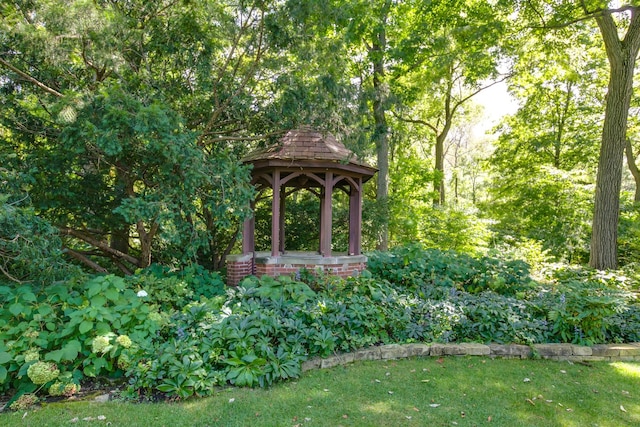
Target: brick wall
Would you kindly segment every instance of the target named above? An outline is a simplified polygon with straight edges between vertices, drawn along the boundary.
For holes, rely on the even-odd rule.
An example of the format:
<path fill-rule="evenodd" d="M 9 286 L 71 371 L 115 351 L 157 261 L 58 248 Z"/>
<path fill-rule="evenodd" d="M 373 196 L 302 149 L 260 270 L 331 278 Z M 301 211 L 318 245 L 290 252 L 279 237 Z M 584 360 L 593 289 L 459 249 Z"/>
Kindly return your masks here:
<path fill-rule="evenodd" d="M 282 275 L 294 275 L 302 269 L 305 269 L 311 272 L 317 272 L 319 271 L 325 274 L 332 275 L 345 278 L 358 275 L 363 270 L 366 268 L 366 263 L 357 262 L 359 263 L 352 263 L 330 264 L 323 265 L 311 264 L 261 264 L 257 263 L 256 268 L 255 275 L 259 277 L 265 275 L 276 277 Z"/>
<path fill-rule="evenodd" d="M 302 269 L 305 269 L 311 272 L 322 272 L 323 274 L 332 275 L 344 278 L 359 275 L 361 271 L 366 268 L 366 262 L 346 262 L 335 264 L 312 264 L 306 263 L 302 264 L 292 263 L 264 263 L 256 262 L 254 267 L 252 255 L 234 255 L 227 258 L 227 286 L 235 286 L 245 277 L 253 274 L 258 277 L 265 275 L 276 277 L 283 275 L 294 275 Z"/>
<path fill-rule="evenodd" d="M 247 276 L 254 274 L 253 263 L 253 256 L 241 256 L 236 257 L 230 257 L 227 261 L 227 286 L 236 286 L 241 280 Z"/>

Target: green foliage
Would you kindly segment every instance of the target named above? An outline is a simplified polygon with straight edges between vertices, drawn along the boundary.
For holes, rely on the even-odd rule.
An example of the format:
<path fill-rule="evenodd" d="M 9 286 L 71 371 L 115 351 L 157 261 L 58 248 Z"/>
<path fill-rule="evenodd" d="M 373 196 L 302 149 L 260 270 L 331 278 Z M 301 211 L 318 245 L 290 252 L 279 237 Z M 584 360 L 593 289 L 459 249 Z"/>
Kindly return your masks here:
<path fill-rule="evenodd" d="M 262 298 L 267 298 L 273 300 L 290 300 L 298 303 L 302 303 L 315 296 L 315 292 L 305 283 L 297 282 L 286 276 L 280 276 L 277 280 L 268 276 L 264 276 L 259 279 L 252 277 L 248 277 L 241 282 L 240 286 L 249 289 L 256 289 L 256 296 Z"/>
<path fill-rule="evenodd" d="M 590 345 L 596 343 L 604 342 L 607 334 L 607 319 L 622 312 L 626 306 L 624 296 L 618 292 L 593 284 L 581 282 L 563 282 L 561 286 L 547 297 L 549 309 L 547 315 L 553 326 L 553 334 L 560 342 L 571 342 Z"/>
<path fill-rule="evenodd" d="M 460 295 L 457 300 L 463 314 L 464 318 L 454 329 L 455 336 L 462 340 L 474 338 L 473 339 L 488 343 L 492 342 L 503 343 L 515 343 L 529 344 L 547 342 L 551 334 L 546 319 L 537 317 L 531 302 L 492 292 L 485 292 L 472 297 L 468 295 Z"/>
<path fill-rule="evenodd" d="M 638 271 L 629 267 L 617 274 L 565 267 L 549 269 L 544 283 L 531 281 L 526 263 L 433 250 L 413 245 L 370 254 L 370 270 L 350 279 L 331 278 L 302 272 L 299 279 L 310 280 L 311 286 L 288 277 L 250 277 L 222 296 L 209 298 L 193 290 L 213 277 L 194 267 L 191 271 L 173 272 L 156 265 L 125 279 L 110 275 L 49 287 L 44 291 L 28 286 L 0 287 L 0 377 L 3 392 L 33 393 L 46 386 L 54 393 L 71 393 L 84 377 L 103 376 L 128 379 L 123 396 L 139 400 L 160 392 L 179 399 L 213 394 L 216 386 L 231 384 L 242 387 L 265 386 L 299 376 L 302 362 L 309 358 L 350 351 L 382 343 L 462 341 L 512 343 L 570 342 L 584 344 L 637 340 L 640 323 L 640 307 L 631 291 L 640 288 Z M 36 370 L 48 375 L 36 378 Z"/>
<path fill-rule="evenodd" d="M 590 230 L 589 220 L 592 210 L 593 188 L 590 177 L 583 172 L 567 172 L 551 167 L 530 165 L 525 173 L 514 175 L 501 175 L 497 178 L 499 182 L 491 191 L 493 197 L 486 207 L 486 212 L 498 221 L 493 227 L 500 239 L 507 241 L 529 239 L 542 242 L 543 248 L 558 259 L 573 262 L 585 261 L 588 253 Z"/>
<path fill-rule="evenodd" d="M 22 206 L 17 201 L 10 203 L 9 197 L 0 192 L 0 283 L 13 283 L 30 282 L 37 286 L 46 286 L 69 277 L 80 274 L 78 270 L 67 262 L 63 256 L 63 246 L 57 231 L 50 223 L 36 216 L 32 208 Z M 2 176 L 0 176 L 0 191 L 2 190 Z"/>
<path fill-rule="evenodd" d="M 192 301 L 201 298 L 212 298 L 223 295 L 225 291 L 224 281 L 218 272 L 213 272 L 205 269 L 201 266 L 196 264 L 190 265 L 181 270 L 175 270 L 154 263 L 150 268 L 138 270 L 135 275 L 127 276 L 123 279 L 133 288 L 147 293 L 147 301 L 161 308 L 161 311 L 169 311 L 175 308 L 180 309 Z"/>
<path fill-rule="evenodd" d="M 620 215 L 618 242 L 618 252 L 619 260 L 621 265 L 640 262 L 640 203 L 631 204 L 623 202 Z"/>
<path fill-rule="evenodd" d="M 531 279 L 529 275 L 529 267 L 525 262 L 518 260 L 504 260 L 489 257 L 475 258 L 465 254 L 453 251 L 442 251 L 435 249 L 425 249 L 420 245 L 410 245 L 395 248 L 389 252 L 377 252 L 371 255 L 368 262 L 368 268 L 375 277 L 412 289 L 419 289 L 423 292 L 433 292 L 432 287 L 456 288 L 472 293 L 478 293 L 488 289 L 504 295 L 514 295 L 519 292 L 523 292 L 531 287 Z"/>
<path fill-rule="evenodd" d="M 76 383 L 84 377 L 95 377 L 101 375 L 122 376 L 136 357 L 138 350 L 159 334 L 168 324 L 173 313 L 180 309 L 191 300 L 199 298 L 186 280 L 171 276 L 164 278 L 152 276 L 148 271 L 124 279 L 113 275 L 97 276 L 87 281 L 79 280 L 42 288 L 25 285 L 14 287 L 0 286 L 0 299 L 4 309 L 0 311 L 0 378 L 3 392 L 11 388 L 31 387 L 26 374 L 30 366 L 39 360 L 56 364 L 62 376 L 69 374 Z M 198 269 L 181 273 L 184 278 L 190 278 Z M 213 287 L 218 286 L 219 276 L 207 275 L 216 278 L 212 283 Z M 147 289 L 139 288 L 143 283 Z"/>

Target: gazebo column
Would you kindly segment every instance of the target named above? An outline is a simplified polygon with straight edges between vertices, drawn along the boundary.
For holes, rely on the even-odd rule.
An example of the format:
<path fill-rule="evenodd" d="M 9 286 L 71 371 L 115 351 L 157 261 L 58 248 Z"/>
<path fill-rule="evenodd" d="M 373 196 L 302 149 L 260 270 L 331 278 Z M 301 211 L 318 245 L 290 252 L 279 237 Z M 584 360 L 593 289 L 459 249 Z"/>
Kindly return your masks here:
<path fill-rule="evenodd" d="M 272 248 L 271 252 L 274 257 L 279 255 L 280 241 L 280 200 L 281 196 L 280 175 L 280 170 L 276 169 L 273 173 L 273 188 L 272 209 L 272 213 L 271 248 Z"/>
<path fill-rule="evenodd" d="M 349 246 L 348 255 L 361 255 L 361 249 L 362 207 L 362 178 L 357 179 L 358 188 L 351 187 L 349 202 Z"/>
<path fill-rule="evenodd" d="M 243 254 L 253 253 L 255 250 L 255 201 L 251 201 L 250 208 L 252 212 L 251 217 L 245 220 L 243 224 L 242 237 L 242 250 Z"/>
<path fill-rule="evenodd" d="M 321 219 L 320 242 L 320 252 L 322 256 L 327 257 L 331 256 L 332 236 L 332 203 L 333 181 L 333 173 L 329 171 L 325 175 L 325 180 L 323 198 L 321 204 Z"/>
<path fill-rule="evenodd" d="M 325 199 L 324 196 L 325 192 L 324 189 L 320 189 L 320 193 L 318 196 L 320 202 L 319 219 L 320 228 L 319 237 L 319 242 L 318 253 L 322 254 L 323 248 L 323 236 L 322 232 L 323 228 L 324 210 Z"/>
<path fill-rule="evenodd" d="M 280 253 L 284 254 L 285 250 L 285 222 L 286 200 L 286 188 L 283 188 L 282 194 L 280 196 L 279 219 L 279 249 Z"/>

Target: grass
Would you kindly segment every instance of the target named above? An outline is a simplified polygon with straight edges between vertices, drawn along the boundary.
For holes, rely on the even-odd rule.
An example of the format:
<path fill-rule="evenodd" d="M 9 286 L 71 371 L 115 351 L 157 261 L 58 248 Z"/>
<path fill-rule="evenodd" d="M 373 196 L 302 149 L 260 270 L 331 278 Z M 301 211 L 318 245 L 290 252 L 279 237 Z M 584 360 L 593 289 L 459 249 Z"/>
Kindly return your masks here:
<path fill-rule="evenodd" d="M 640 362 L 594 363 L 589 366 L 545 360 L 508 360 L 468 357 L 439 359 L 431 358 L 390 361 L 362 362 L 332 369 L 307 372 L 298 380 L 280 384 L 267 390 L 230 388 L 222 389 L 213 397 L 176 403 L 151 404 L 72 402 L 48 404 L 25 412 L 0 414 L 0 426 L 111 425 L 116 426 L 324 426 L 616 426 L 640 425 Z M 104 420 L 82 421 L 87 417 L 95 417 L 104 416 Z"/>

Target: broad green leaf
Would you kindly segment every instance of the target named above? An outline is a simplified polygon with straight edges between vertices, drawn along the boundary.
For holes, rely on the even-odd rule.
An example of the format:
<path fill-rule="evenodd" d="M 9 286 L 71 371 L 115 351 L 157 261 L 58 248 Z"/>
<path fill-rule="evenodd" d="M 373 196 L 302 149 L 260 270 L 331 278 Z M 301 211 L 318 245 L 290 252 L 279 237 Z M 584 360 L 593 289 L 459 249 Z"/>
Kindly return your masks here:
<path fill-rule="evenodd" d="M 21 295 L 21 296 L 24 301 L 31 302 L 35 302 L 38 300 L 33 292 L 26 292 Z"/>
<path fill-rule="evenodd" d="M 9 311 L 15 316 L 18 316 L 23 313 L 23 312 L 25 308 L 22 304 L 18 303 L 14 303 L 9 307 Z"/>
<path fill-rule="evenodd" d="M 86 293 L 89 298 L 99 294 L 102 290 L 102 286 L 101 281 L 98 280 L 99 278 L 93 280 L 88 283 L 87 293 Z"/>
<path fill-rule="evenodd" d="M 117 289 L 113 288 L 110 288 L 105 291 L 104 296 L 109 300 L 114 302 L 118 300 L 120 296 L 120 295 Z"/>
<path fill-rule="evenodd" d="M 45 354 L 44 359 L 50 361 L 59 362 L 61 361 L 64 354 L 64 351 L 61 349 L 53 351 L 52 351 Z"/>
<path fill-rule="evenodd" d="M 92 321 L 88 321 L 86 320 L 82 322 L 79 327 L 79 331 L 81 334 L 85 334 L 91 330 L 93 328 L 94 324 Z"/>
<path fill-rule="evenodd" d="M 79 341 L 73 340 L 66 344 L 62 350 L 63 351 L 62 360 L 68 361 L 72 361 L 76 359 L 81 349 L 81 345 Z"/>
<path fill-rule="evenodd" d="M 3 351 L 1 352 L 0 353 L 0 364 L 4 364 L 12 360 L 12 355 L 7 352 Z"/>
<path fill-rule="evenodd" d="M 100 307 L 104 306 L 107 301 L 107 297 L 106 299 L 105 296 L 101 295 L 95 295 L 90 298 L 90 302 L 92 306 L 96 307 Z"/>

